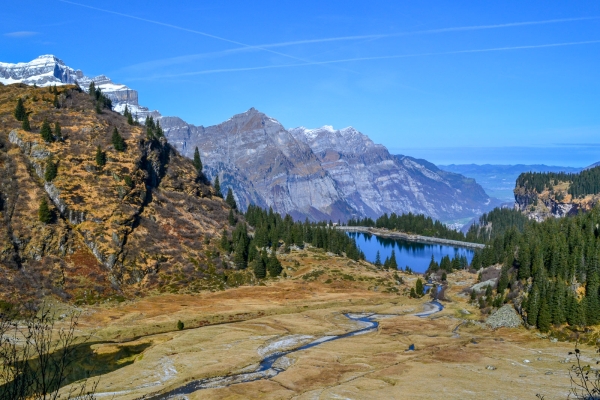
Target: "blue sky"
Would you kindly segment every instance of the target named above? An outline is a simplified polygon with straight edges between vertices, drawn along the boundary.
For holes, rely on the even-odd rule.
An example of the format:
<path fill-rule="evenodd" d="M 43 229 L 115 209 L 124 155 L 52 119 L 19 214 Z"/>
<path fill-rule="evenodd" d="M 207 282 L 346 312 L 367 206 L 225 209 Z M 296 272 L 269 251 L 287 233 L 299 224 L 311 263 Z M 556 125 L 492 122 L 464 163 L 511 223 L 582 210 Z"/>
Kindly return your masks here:
<path fill-rule="evenodd" d="M 198 125 L 210 125 L 224 121 L 232 115 L 254 107 L 279 120 L 285 127 L 334 125 L 337 129 L 351 125 L 394 152 L 425 158 L 436 163 L 544 163 L 558 165 L 585 166 L 600 159 L 600 1 L 557 2 L 553 1 L 314 1 L 173 1 L 169 2 L 96 0 L 42 1 L 21 0 L 4 4 L 0 19 L 0 60 L 6 62 L 28 61 L 41 54 L 55 54 L 72 67 L 81 69 L 88 75 L 104 74 L 139 91 L 141 104 Z"/>

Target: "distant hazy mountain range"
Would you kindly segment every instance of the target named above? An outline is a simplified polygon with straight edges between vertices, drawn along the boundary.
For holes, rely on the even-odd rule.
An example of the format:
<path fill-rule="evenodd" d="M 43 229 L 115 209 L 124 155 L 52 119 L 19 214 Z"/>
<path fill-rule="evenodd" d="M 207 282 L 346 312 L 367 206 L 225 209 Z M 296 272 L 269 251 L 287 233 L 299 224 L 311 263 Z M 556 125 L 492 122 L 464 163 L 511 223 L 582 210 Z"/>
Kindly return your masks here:
<path fill-rule="evenodd" d="M 521 164 L 515 165 L 492 165 L 488 164 L 482 165 L 471 164 L 449 165 L 440 165 L 439 169 L 463 175 L 476 180 L 485 190 L 488 195 L 499 199 L 505 202 L 515 202 L 514 192 L 516 179 L 522 172 L 558 172 L 577 173 L 583 169 L 579 168 L 541 165 L 525 165 Z"/>
<path fill-rule="evenodd" d="M 252 203 L 283 214 L 288 213 L 297 219 L 326 220 L 345 220 L 352 217 L 377 217 L 384 213 L 422 213 L 445 222 L 455 222 L 472 218 L 491 209 L 500 202 L 491 198 L 476 181 L 451 171 L 445 171 L 426 161 L 406 156 L 392 156 L 385 147 L 374 143 L 365 135 L 350 127 L 338 130 L 330 126 L 314 129 L 300 128 L 286 129 L 276 120 L 252 108 L 218 125 L 206 127 L 191 125 L 177 117 L 165 117 L 138 104 L 138 93 L 124 85 L 113 83 L 107 76 L 87 77 L 81 71 L 70 68 L 61 60 L 51 55 L 44 55 L 28 63 L 10 64 L 0 62 L 0 82 L 6 84 L 22 82 L 31 85 L 46 86 L 78 83 L 85 91 L 92 80 L 112 101 L 116 111 L 123 112 L 126 105 L 140 120 L 150 114 L 159 120 L 170 143 L 186 156 L 192 157 L 195 146 L 199 148 L 206 176 L 212 180 L 218 175 L 224 192 L 231 187 L 242 210 Z"/>

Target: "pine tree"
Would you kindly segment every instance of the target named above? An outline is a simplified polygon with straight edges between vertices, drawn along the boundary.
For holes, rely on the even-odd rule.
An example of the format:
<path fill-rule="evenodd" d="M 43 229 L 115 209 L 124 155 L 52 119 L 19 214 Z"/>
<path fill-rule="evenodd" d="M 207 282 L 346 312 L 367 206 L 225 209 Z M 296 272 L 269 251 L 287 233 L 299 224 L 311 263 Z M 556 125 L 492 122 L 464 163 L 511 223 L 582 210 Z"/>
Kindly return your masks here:
<path fill-rule="evenodd" d="M 59 93 L 56 85 L 53 85 L 53 89 L 52 93 L 56 95 L 60 94 Z"/>
<path fill-rule="evenodd" d="M 57 176 L 57 164 L 54 162 L 52 157 L 51 157 L 47 160 L 46 164 L 44 176 L 45 181 L 50 182 Z"/>
<path fill-rule="evenodd" d="M 534 284 L 533 288 L 528 297 L 527 304 L 527 322 L 529 325 L 536 326 L 538 318 L 540 303 L 540 295 L 538 285 Z"/>
<path fill-rule="evenodd" d="M 57 122 L 55 122 L 54 131 L 54 136 L 55 136 L 57 140 L 62 141 L 63 138 L 62 135 L 60 124 Z"/>
<path fill-rule="evenodd" d="M 95 83 L 92 81 L 89 86 L 88 92 L 91 98 L 96 99 L 96 92 Z"/>
<path fill-rule="evenodd" d="M 229 212 L 228 217 L 228 221 L 230 225 L 234 226 L 236 223 L 236 219 L 232 209 L 230 209 Z"/>
<path fill-rule="evenodd" d="M 45 142 L 49 143 L 54 141 L 54 137 L 52 134 L 51 128 L 49 122 L 45 118 L 40 129 L 40 134 L 42 138 Z"/>
<path fill-rule="evenodd" d="M 551 316 L 548 304 L 547 305 L 546 299 L 542 299 L 537 324 L 538 327 L 541 332 L 546 332 L 550 329 L 551 323 Z"/>
<path fill-rule="evenodd" d="M 222 234 L 220 242 L 220 246 L 224 251 L 228 253 L 231 252 L 231 245 L 229 240 L 227 231 L 224 229 Z"/>
<path fill-rule="evenodd" d="M 257 257 L 254 261 L 253 270 L 254 273 L 257 279 L 262 279 L 266 277 L 266 267 L 262 257 Z"/>
<path fill-rule="evenodd" d="M 203 167 L 199 152 L 198 147 L 195 147 L 193 159 L 193 164 L 199 176 L 202 172 Z"/>
<path fill-rule="evenodd" d="M 381 266 L 381 259 L 379 249 L 376 254 L 375 263 L 376 266 Z"/>
<path fill-rule="evenodd" d="M 396 249 L 392 249 L 391 255 L 389 260 L 388 267 L 390 269 L 397 270 L 398 266 L 396 259 L 395 250 Z"/>
<path fill-rule="evenodd" d="M 433 253 L 428 267 L 428 271 L 431 272 L 436 272 L 439 270 L 439 266 L 437 262 L 435 261 Z"/>
<path fill-rule="evenodd" d="M 423 296 L 424 290 L 424 286 L 422 281 L 420 277 L 419 277 L 416 282 L 415 287 L 415 293 L 417 297 L 419 297 Z"/>
<path fill-rule="evenodd" d="M 28 115 L 25 115 L 22 121 L 22 129 L 25 131 L 30 131 L 31 129 L 30 123 L 29 120 Z"/>
<path fill-rule="evenodd" d="M 19 98 L 15 109 L 14 112 L 14 117 L 19 121 L 23 121 L 27 114 L 26 110 L 24 106 L 23 101 L 21 98 Z"/>
<path fill-rule="evenodd" d="M 96 164 L 101 167 L 105 165 L 106 163 L 106 153 L 102 151 L 101 147 L 99 146 L 98 146 L 96 151 L 95 158 Z"/>
<path fill-rule="evenodd" d="M 238 241 L 235 247 L 235 251 L 233 259 L 234 263 L 238 269 L 245 269 L 247 266 L 247 264 L 246 247 L 243 240 L 239 240 L 241 241 Z"/>
<path fill-rule="evenodd" d="M 233 195 L 232 190 L 233 189 L 229 188 L 228 191 L 226 198 L 226 203 L 230 206 L 232 210 L 236 210 L 237 209 L 237 205 Z"/>
<path fill-rule="evenodd" d="M 272 251 L 268 261 L 267 267 L 269 274 L 271 277 L 275 277 L 280 275 L 282 271 L 282 267 L 281 264 L 276 256 L 275 251 Z"/>
<path fill-rule="evenodd" d="M 60 107 L 60 104 L 58 98 L 58 97 L 55 93 L 53 101 L 53 106 L 57 109 L 61 108 Z"/>
<path fill-rule="evenodd" d="M 502 266 L 500 277 L 498 283 L 497 292 L 498 294 L 502 294 L 507 287 L 509 282 L 508 269 L 506 266 Z"/>
<path fill-rule="evenodd" d="M 114 127 L 111 140 L 114 148 L 116 149 L 114 150 L 121 152 L 125 150 L 125 142 L 123 138 L 119 133 L 116 127 Z"/>
<path fill-rule="evenodd" d="M 39 221 L 43 222 L 43 223 L 47 224 L 51 222 L 53 218 L 53 214 L 49 207 L 48 203 L 46 199 L 47 198 L 42 198 L 42 199 L 39 206 L 38 213 Z"/>
<path fill-rule="evenodd" d="M 219 179 L 218 175 L 217 175 L 214 182 L 215 195 L 222 198 L 222 196 Z"/>

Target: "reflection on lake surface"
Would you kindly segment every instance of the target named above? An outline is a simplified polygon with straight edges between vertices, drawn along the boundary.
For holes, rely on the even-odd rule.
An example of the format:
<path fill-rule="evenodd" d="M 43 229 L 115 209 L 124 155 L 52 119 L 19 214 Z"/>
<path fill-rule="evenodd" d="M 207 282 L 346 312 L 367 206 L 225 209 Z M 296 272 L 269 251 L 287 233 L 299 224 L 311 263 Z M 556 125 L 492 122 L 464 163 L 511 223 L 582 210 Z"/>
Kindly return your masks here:
<path fill-rule="evenodd" d="M 434 259 L 439 263 L 443 257 L 447 255 L 451 258 L 464 255 L 470 263 L 473 257 L 474 252 L 470 249 L 455 247 L 446 245 L 425 243 L 420 243 L 396 239 L 381 238 L 371 234 L 352 232 L 347 232 L 348 235 L 356 240 L 356 244 L 365 255 L 365 258 L 370 262 L 375 262 L 377 250 L 380 254 L 382 264 L 386 258 L 390 256 L 394 249 L 397 262 L 399 268 L 404 269 L 407 265 L 415 272 L 422 273 L 426 271 L 433 255 Z"/>

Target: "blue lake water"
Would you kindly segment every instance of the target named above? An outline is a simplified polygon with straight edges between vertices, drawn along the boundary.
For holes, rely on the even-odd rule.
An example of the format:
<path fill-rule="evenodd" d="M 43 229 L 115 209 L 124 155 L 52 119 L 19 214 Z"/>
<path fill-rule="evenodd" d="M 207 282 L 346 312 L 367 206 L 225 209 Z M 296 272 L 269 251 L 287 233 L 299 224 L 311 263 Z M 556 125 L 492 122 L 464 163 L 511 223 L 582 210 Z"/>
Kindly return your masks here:
<path fill-rule="evenodd" d="M 427 270 L 433 254 L 435 260 L 439 263 L 444 256 L 448 255 L 451 259 L 457 255 L 460 256 L 465 255 L 470 264 L 474 254 L 473 250 L 469 249 L 438 244 L 427 244 L 395 239 L 381 238 L 370 234 L 351 232 L 346 233 L 356 240 L 356 244 L 365 255 L 365 258 L 370 262 L 375 262 L 377 250 L 380 254 L 382 264 L 388 256 L 390 257 L 393 249 L 395 252 L 398 268 L 403 269 L 408 265 L 414 272 L 423 273 Z"/>

